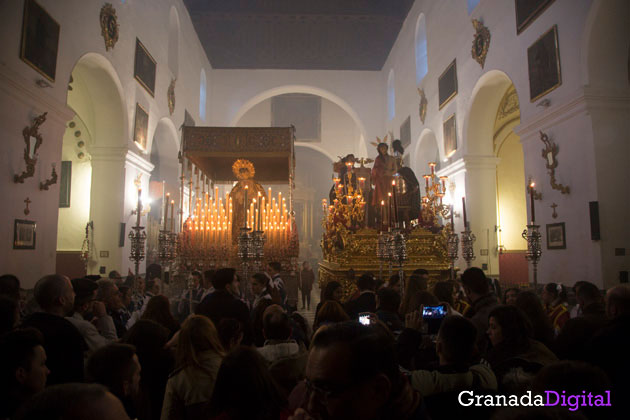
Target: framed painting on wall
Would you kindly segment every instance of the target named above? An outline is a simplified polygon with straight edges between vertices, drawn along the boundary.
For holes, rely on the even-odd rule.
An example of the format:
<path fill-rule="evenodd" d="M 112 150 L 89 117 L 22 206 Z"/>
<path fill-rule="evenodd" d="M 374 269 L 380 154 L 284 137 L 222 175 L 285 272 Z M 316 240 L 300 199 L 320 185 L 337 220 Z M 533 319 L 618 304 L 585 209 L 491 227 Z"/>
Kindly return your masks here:
<path fill-rule="evenodd" d="M 565 228 L 565 223 L 564 222 L 560 223 L 548 224 L 546 226 L 547 240 L 547 249 L 566 249 Z"/>
<path fill-rule="evenodd" d="M 15 219 L 14 224 L 14 238 L 13 249 L 35 249 L 36 241 L 36 222 L 32 221 Z"/>
<path fill-rule="evenodd" d="M 70 207 L 71 203 L 71 187 L 72 161 L 62 161 L 61 164 L 60 190 L 59 205 L 60 208 L 66 208 Z"/>
<path fill-rule="evenodd" d="M 539 15 L 543 13 L 546 9 L 555 0 L 515 0 L 516 23 L 517 33 L 518 35 L 527 28 Z"/>
<path fill-rule="evenodd" d="M 136 38 L 136 44 L 134 66 L 134 78 L 154 97 L 156 75 L 156 62 L 138 38 Z"/>
<path fill-rule="evenodd" d="M 148 126 L 149 118 L 148 114 L 144 108 L 138 103 L 136 105 L 136 110 L 134 126 L 134 141 L 138 146 L 141 150 L 146 150 L 148 131 Z"/>
<path fill-rule="evenodd" d="M 49 80 L 55 82 L 59 37 L 60 33 L 60 25 L 38 4 L 33 0 L 25 0 L 20 55 L 21 59 Z"/>
<path fill-rule="evenodd" d="M 558 41 L 557 26 L 555 25 L 544 34 L 533 44 L 527 49 L 530 90 L 530 101 L 533 102 L 560 86 L 562 82 L 561 77 L 560 59 Z"/>
<path fill-rule="evenodd" d="M 444 148 L 446 158 L 450 157 L 456 152 L 457 148 L 457 140 L 456 121 L 455 114 L 452 114 L 443 124 Z"/>
<path fill-rule="evenodd" d="M 456 65 L 456 60 L 453 61 L 440 76 L 438 81 L 439 101 L 439 109 L 441 109 L 457 94 L 458 88 Z"/>

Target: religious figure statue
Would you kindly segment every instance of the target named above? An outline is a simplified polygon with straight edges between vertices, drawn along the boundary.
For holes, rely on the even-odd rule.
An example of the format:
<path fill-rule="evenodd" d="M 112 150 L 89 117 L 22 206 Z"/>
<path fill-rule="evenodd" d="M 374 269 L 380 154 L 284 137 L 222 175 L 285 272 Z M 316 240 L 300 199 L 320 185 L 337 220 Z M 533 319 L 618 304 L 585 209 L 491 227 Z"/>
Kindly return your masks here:
<path fill-rule="evenodd" d="M 253 179 L 255 174 L 255 168 L 251 161 L 243 159 L 238 159 L 232 166 L 232 171 L 238 180 L 237 184 L 233 187 L 229 194 L 232 201 L 232 236 L 233 240 L 237 240 L 240 228 L 244 226 L 246 214 L 246 209 L 249 209 L 251 203 L 254 198 L 258 199 L 267 198 L 264 187 Z M 245 203 L 245 192 L 247 189 L 247 200 Z"/>
<path fill-rule="evenodd" d="M 388 196 L 388 192 L 391 192 L 392 188 L 392 179 L 398 168 L 395 158 L 387 153 L 389 148 L 388 143 L 380 142 L 377 147 L 378 155 L 374 162 L 371 173 L 371 181 L 374 187 L 371 204 L 374 208 L 379 209 L 381 201 L 385 201 L 387 204 Z"/>

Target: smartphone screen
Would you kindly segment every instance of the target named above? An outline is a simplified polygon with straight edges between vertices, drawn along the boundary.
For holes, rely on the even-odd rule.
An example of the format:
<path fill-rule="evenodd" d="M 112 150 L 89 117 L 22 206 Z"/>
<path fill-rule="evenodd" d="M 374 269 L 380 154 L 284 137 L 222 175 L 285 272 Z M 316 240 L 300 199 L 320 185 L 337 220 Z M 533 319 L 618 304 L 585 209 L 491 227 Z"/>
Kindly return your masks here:
<path fill-rule="evenodd" d="M 443 318 L 446 316 L 447 312 L 445 305 L 440 305 L 438 306 L 425 306 L 423 309 L 423 314 L 422 314 L 424 319 L 436 319 Z"/>
<path fill-rule="evenodd" d="M 371 322 L 369 314 L 359 314 L 359 322 L 363 325 L 370 325 Z"/>
<path fill-rule="evenodd" d="M 442 321 L 447 314 L 447 309 L 445 305 L 440 305 L 438 306 L 427 306 L 423 307 L 423 311 L 422 315 L 424 320 L 427 325 L 427 332 L 430 334 L 437 334 L 441 325 Z"/>

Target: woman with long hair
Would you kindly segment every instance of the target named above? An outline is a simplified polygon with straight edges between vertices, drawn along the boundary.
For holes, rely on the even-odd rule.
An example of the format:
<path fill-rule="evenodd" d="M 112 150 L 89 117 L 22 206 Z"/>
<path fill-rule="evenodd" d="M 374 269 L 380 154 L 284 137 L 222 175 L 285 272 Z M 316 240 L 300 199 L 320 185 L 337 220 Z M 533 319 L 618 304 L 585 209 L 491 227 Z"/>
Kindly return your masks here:
<path fill-rule="evenodd" d="M 528 373 L 534 374 L 543 366 L 557 360 L 556 356 L 543 344 L 532 338 L 532 327 L 527 317 L 518 307 L 511 305 L 498 305 L 489 314 L 488 328 L 487 333 L 493 347 L 486 354 L 485 358 L 491 365 L 500 383 L 503 376 L 512 368 L 521 368 Z"/>
<path fill-rule="evenodd" d="M 532 338 L 550 347 L 554 336 L 553 328 L 540 299 L 533 291 L 523 291 L 518 293 L 514 301 L 514 305 L 520 309 L 527 317 L 532 327 Z"/>
<path fill-rule="evenodd" d="M 400 314 L 403 319 L 409 313 L 417 310 L 420 308 L 415 304 L 417 300 L 417 294 L 420 292 L 427 291 L 428 281 L 428 272 L 425 270 L 416 270 L 409 278 L 405 285 L 405 288 L 402 297 L 402 301 L 400 310 Z"/>
<path fill-rule="evenodd" d="M 287 408 L 287 402 L 278 389 L 262 356 L 254 349 L 250 347 L 238 347 L 226 356 L 218 372 L 215 389 L 210 404 L 209 418 L 216 420 L 266 420 L 287 419 L 289 415 Z"/>
<path fill-rule="evenodd" d="M 252 304 L 252 308 L 254 311 L 261 301 L 266 300 L 272 301 L 272 292 L 270 284 L 270 280 L 271 280 L 267 274 L 259 272 L 252 275 L 250 279 L 250 284 L 254 300 Z"/>
<path fill-rule="evenodd" d="M 336 301 L 341 304 L 341 301 L 343 297 L 343 289 L 341 283 L 334 281 L 329 281 L 323 290 L 322 294 L 321 299 L 316 308 L 316 314 L 318 313 L 324 303 L 330 300 Z"/>
<path fill-rule="evenodd" d="M 216 379 L 224 354 L 224 350 L 215 327 L 209 318 L 199 315 L 191 315 L 182 325 L 177 342 L 176 359 L 176 367 L 167 384 L 162 411 L 161 420 L 182 419 L 199 419 L 206 418 L 205 412 L 213 393 Z"/>
<path fill-rule="evenodd" d="M 171 337 L 179 330 L 180 326 L 172 314 L 169 299 L 163 295 L 158 295 L 150 298 L 148 302 L 145 310 L 140 319 L 153 321 L 168 329 Z"/>
<path fill-rule="evenodd" d="M 322 326 L 327 324 L 341 322 L 349 320 L 350 318 L 340 303 L 334 300 L 329 300 L 324 303 L 316 314 L 313 326 L 313 332 L 316 332 L 318 328 Z"/>

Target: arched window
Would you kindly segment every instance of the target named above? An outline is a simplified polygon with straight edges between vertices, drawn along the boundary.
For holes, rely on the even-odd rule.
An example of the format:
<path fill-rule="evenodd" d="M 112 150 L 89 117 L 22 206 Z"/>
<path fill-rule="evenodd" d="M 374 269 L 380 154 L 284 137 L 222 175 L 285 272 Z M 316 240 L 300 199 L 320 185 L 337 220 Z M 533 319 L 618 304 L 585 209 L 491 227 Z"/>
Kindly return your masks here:
<path fill-rule="evenodd" d="M 426 26 L 424 14 L 420 14 L 416 25 L 415 44 L 416 75 L 416 82 L 419 84 L 428 72 L 428 54 L 427 49 Z"/>
<path fill-rule="evenodd" d="M 199 108 L 199 114 L 202 121 L 205 121 L 206 115 L 206 74 L 204 69 L 202 67 L 200 78 L 200 85 Z"/>
<path fill-rule="evenodd" d="M 467 0 L 468 14 L 470 15 L 476 6 L 479 4 L 480 0 Z"/>
<path fill-rule="evenodd" d="M 169 27 L 168 50 L 168 66 L 172 73 L 175 80 L 178 76 L 178 55 L 179 33 L 179 29 L 180 27 L 178 14 L 176 8 L 172 6 L 170 11 L 169 18 Z"/>
<path fill-rule="evenodd" d="M 395 117 L 395 96 L 394 77 L 394 73 L 393 69 L 390 69 L 387 82 L 387 101 L 388 119 L 391 120 Z"/>

